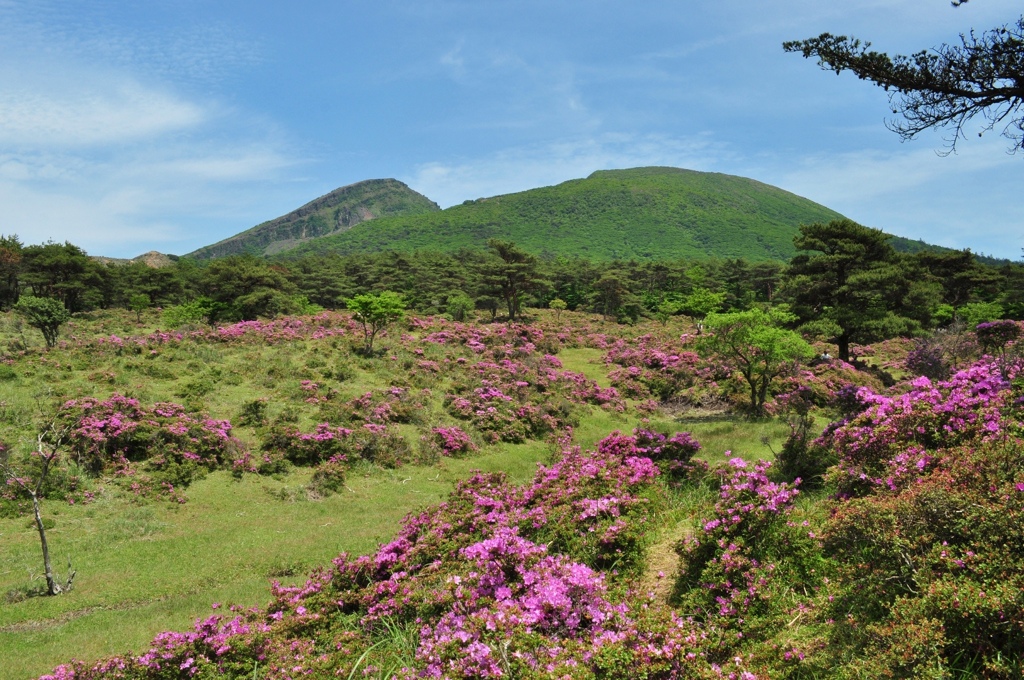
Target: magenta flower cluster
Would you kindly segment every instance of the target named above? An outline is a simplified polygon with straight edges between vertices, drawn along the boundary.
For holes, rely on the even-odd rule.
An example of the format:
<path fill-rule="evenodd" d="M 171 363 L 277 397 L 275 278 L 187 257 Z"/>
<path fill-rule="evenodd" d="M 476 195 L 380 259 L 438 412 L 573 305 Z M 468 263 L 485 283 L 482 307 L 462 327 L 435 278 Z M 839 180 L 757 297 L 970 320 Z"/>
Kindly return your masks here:
<path fill-rule="evenodd" d="M 512 486 L 500 475 L 478 475 L 460 485 L 447 502 L 407 519 L 397 537 L 372 555 L 353 559 L 343 554 L 329 568 L 316 571 L 303 586 L 273 586 L 274 600 L 264 609 L 234 610 L 232 616 L 214 616 L 197 622 L 193 632 L 159 634 L 148 651 L 89 664 L 75 663 L 60 667 L 42 680 L 220 677 L 248 677 L 256 667 L 267 678 L 350 677 L 362 668 L 372 673 L 377 647 L 373 637 L 382 625 L 416 625 L 416 647 L 412 664 L 398 673 L 401 678 L 561 677 L 622 678 L 753 677 L 738 658 L 726 667 L 711 664 L 702 650 L 712 630 L 675 614 L 666 606 L 623 588 L 615 575 L 639 566 L 643 548 L 635 541 L 652 510 L 658 468 L 620 435 L 589 452 L 566 446 L 555 464 L 540 467 L 531 484 Z"/>
<path fill-rule="evenodd" d="M 985 358 L 954 374 L 949 380 L 934 382 L 924 377 L 918 377 L 905 386 L 906 391 L 888 395 L 874 393 L 864 387 L 857 391 L 857 399 L 866 407 L 851 419 L 831 424 L 814 445 L 834 451 L 839 457 L 838 473 L 841 494 L 863 494 L 878 486 L 895 490 L 921 478 L 935 463 L 935 451 L 968 443 L 994 441 L 1016 427 L 1014 419 L 1007 416 L 1010 383 L 1020 370 L 1015 363 L 1006 364 Z"/>

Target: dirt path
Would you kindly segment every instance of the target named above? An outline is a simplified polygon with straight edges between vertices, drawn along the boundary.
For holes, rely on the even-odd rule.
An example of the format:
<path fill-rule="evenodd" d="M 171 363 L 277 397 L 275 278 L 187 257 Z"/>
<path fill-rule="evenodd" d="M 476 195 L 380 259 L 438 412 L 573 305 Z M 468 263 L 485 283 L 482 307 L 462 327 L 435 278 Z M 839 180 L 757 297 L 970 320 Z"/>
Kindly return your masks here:
<path fill-rule="evenodd" d="M 671 596 L 679 566 L 679 557 L 675 550 L 675 545 L 685 537 L 692 536 L 693 531 L 688 520 L 684 520 L 674 527 L 665 532 L 661 540 L 650 548 L 648 553 L 647 568 L 640 580 L 641 592 L 652 592 L 657 601 L 667 603 Z"/>

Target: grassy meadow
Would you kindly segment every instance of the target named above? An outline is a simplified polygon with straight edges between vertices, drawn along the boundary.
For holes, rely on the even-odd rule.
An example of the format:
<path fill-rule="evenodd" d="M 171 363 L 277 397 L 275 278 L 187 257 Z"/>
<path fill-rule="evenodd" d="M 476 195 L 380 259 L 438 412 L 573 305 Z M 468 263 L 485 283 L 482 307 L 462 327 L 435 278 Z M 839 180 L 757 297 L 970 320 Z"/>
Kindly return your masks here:
<path fill-rule="evenodd" d="M 96 499 L 74 505 L 55 497 L 43 501 L 50 548 L 58 574 L 64 574 L 69 557 L 77 574 L 73 591 L 58 597 L 27 597 L 42 580 L 39 538 L 30 515 L 0 517 L 0 659 L 0 677 L 14 679 L 35 677 L 72 658 L 87 660 L 145 648 L 158 631 L 186 629 L 216 602 L 259 607 L 267 602 L 269 580 L 295 584 L 342 552 L 366 555 L 391 538 L 405 515 L 441 501 L 474 470 L 501 471 L 517 482 L 530 479 L 538 463 L 548 462 L 554 449 L 551 441 L 531 439 L 521 443 L 483 442 L 471 456 L 387 468 L 363 462 L 353 465 L 340 492 L 322 497 L 309 492 L 311 469 L 298 466 L 271 474 L 234 476 L 225 470 L 215 470 L 187 486 L 185 504 L 141 498 L 103 477 L 86 481 Z M 10 348 L 0 381 L 3 439 L 17 447 L 30 447 L 46 410 L 66 399 L 124 394 L 145 402 L 175 402 L 214 418 L 238 421 L 245 405 L 263 399 L 267 417 L 308 429 L 321 419 L 315 405 L 307 403 L 302 381 L 315 381 L 336 391 L 331 400 L 339 402 L 391 386 L 409 363 L 410 352 L 395 334 L 381 342 L 382 355 L 368 360 L 352 353 L 352 334 L 314 339 L 306 334 L 219 341 L 208 338 L 136 346 L 131 340 L 159 333 L 159 317 L 99 311 L 75 318 L 64 330 L 62 346 L 46 351 L 38 334 L 10 314 L 0 318 L 0 345 Z M 631 400 L 620 409 L 579 406 L 573 442 L 588 448 L 614 430 L 629 431 L 643 420 L 665 429 L 687 429 L 705 446 L 700 455 L 710 463 L 722 462 L 728 452 L 751 458 L 770 456 L 769 444 L 778 447 L 789 430 L 779 422 L 722 417 L 684 422 L 666 412 L 638 413 Z M 560 348 L 557 356 L 565 370 L 582 374 L 603 388 L 611 387 L 603 349 L 579 345 Z M 651 543 L 660 546 L 662 569 L 674 559 L 670 545 L 692 521 L 693 500 L 681 497 L 652 532 Z M 440 397 L 452 388 L 451 377 L 442 372 L 429 377 L 429 396 L 416 423 L 397 425 L 414 447 L 422 425 L 449 421 Z M 238 425 L 233 432 L 247 449 L 259 447 L 257 427 Z M 585 319 L 604 331 L 603 322 Z"/>

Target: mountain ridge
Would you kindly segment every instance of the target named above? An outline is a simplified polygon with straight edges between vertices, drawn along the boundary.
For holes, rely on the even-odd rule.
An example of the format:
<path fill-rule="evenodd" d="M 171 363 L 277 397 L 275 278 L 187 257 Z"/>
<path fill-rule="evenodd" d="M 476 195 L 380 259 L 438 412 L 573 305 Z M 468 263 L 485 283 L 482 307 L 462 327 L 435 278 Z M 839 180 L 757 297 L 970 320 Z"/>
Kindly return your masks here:
<path fill-rule="evenodd" d="M 428 198 L 414 191 L 398 180 L 389 178 L 365 180 L 341 187 L 321 196 L 282 216 L 262 223 L 221 241 L 198 249 L 184 256 L 196 259 L 209 259 L 233 254 L 250 253 L 267 256 L 290 249 L 308 240 L 346 231 L 361 223 L 389 216 L 417 214 L 440 210 L 439 206 Z"/>
<path fill-rule="evenodd" d="M 515 241 L 520 247 L 541 257 L 576 256 L 599 260 L 626 259 L 645 260 L 716 257 L 787 261 L 797 253 L 792 241 L 801 224 L 844 218 L 840 213 L 795 194 L 754 179 L 725 174 L 659 166 L 600 171 L 555 185 L 471 200 L 441 210 L 436 203 L 396 179 L 367 180 L 336 189 L 291 212 L 184 256 L 203 260 L 242 252 L 278 259 L 291 259 L 311 255 L 429 249 L 448 252 L 483 246 L 489 238 Z M 891 242 L 898 251 L 912 253 L 924 250 L 952 252 L 947 248 L 892 235 Z M 1009 262 L 977 255 L 979 261 L 995 265 Z"/>

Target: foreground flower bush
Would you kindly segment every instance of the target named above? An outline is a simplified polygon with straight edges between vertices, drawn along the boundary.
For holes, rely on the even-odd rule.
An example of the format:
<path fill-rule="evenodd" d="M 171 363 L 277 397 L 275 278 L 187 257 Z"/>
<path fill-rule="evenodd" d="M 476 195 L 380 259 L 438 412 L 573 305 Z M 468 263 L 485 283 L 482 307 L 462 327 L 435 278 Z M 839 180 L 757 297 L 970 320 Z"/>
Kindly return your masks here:
<path fill-rule="evenodd" d="M 709 630 L 629 590 L 622 576 L 643 564 L 641 528 L 660 501 L 657 466 L 628 444 L 629 438 L 616 435 L 591 452 L 565 446 L 552 466 L 541 466 L 530 485 L 513 486 L 500 475 L 479 475 L 461 484 L 448 501 L 407 519 L 397 537 L 373 555 L 356 558 L 341 555 L 330 567 L 316 571 L 302 587 L 273 586 L 273 601 L 264 609 L 238 609 L 197 622 L 193 632 L 159 634 L 147 652 L 91 664 L 73 663 L 56 669 L 46 680 L 119 678 L 261 677 L 268 678 L 391 676 L 406 678 L 524 677 L 529 678 L 630 678 L 753 677 L 741 659 L 715 667 L 701 650 Z M 406 631 L 415 641 L 412 655 L 396 657 L 393 632 Z"/>
<path fill-rule="evenodd" d="M 838 677 L 963 677 L 1016 678 L 1024 671 L 1024 468 L 1018 363 L 985 359 L 939 383 L 918 377 L 893 395 L 858 394 L 863 411 L 828 428 L 817 444 L 834 447 L 841 462 L 832 472 L 838 493 L 822 535 L 825 553 L 835 558 L 836 576 L 829 599 L 821 603 L 820 620 L 826 622 L 823 653 Z"/>

